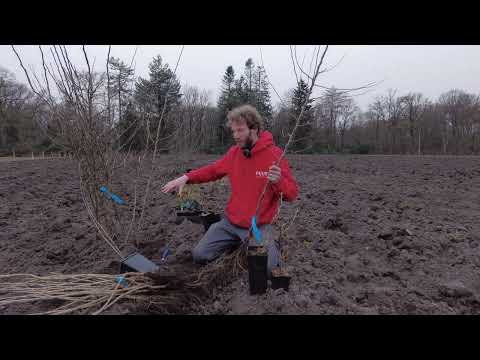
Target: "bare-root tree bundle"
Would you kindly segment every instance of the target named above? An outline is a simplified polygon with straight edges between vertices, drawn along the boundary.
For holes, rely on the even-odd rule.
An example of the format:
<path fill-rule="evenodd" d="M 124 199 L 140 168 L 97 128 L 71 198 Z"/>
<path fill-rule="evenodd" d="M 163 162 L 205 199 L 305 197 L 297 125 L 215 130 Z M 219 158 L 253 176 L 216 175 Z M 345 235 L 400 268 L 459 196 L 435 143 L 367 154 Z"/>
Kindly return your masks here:
<path fill-rule="evenodd" d="M 125 255 L 121 247 L 133 246 L 139 248 L 139 239 L 138 234 L 144 223 L 147 202 L 150 198 L 152 179 L 161 142 L 160 133 L 165 116 L 166 105 L 169 94 L 168 89 L 160 116 L 155 121 L 155 127 L 151 127 L 152 115 L 149 111 L 140 112 L 141 116 L 126 129 L 120 128 L 115 120 L 114 108 L 112 104 L 116 95 L 111 89 L 110 72 L 110 46 L 108 50 L 105 71 L 95 72 L 84 45 L 82 48 L 84 65 L 81 69 L 71 61 L 70 53 L 65 46 L 50 46 L 49 51 L 53 62 L 48 62 L 43 49 L 39 46 L 42 68 L 40 76 L 32 71 L 28 71 L 16 49 L 12 46 L 32 90 L 50 111 L 51 119 L 43 129 L 52 142 L 71 154 L 78 163 L 81 195 L 88 214 L 99 235 L 122 260 Z M 126 161 L 133 158 L 135 171 L 133 197 L 128 204 L 127 220 L 119 218 L 126 212 L 126 207 L 120 206 L 99 190 L 104 188 L 110 193 L 115 173 L 124 169 Z M 131 151 L 131 139 L 124 137 L 126 131 L 135 135 L 142 126 L 147 129 L 144 149 L 133 157 Z M 183 51 L 183 46 L 174 69 L 176 70 Z M 140 182 L 143 186 L 143 195 L 139 190 Z M 146 158 L 149 162 L 149 166 L 144 165 Z"/>
<path fill-rule="evenodd" d="M 0 275 L 0 306 L 18 304 L 45 302 L 48 306 L 53 300 L 56 304 L 54 309 L 38 313 L 51 315 L 74 314 L 90 314 L 97 315 L 109 309 L 114 304 L 128 301 L 147 311 L 159 313 L 169 313 L 188 312 L 210 296 L 212 290 L 218 286 L 223 286 L 236 277 L 245 269 L 246 263 L 242 249 L 238 248 L 231 253 L 209 264 L 199 272 L 182 275 L 164 275 L 160 273 L 126 273 L 121 275 L 99 274 L 52 274 L 41 276 L 29 274 L 14 274 Z"/>

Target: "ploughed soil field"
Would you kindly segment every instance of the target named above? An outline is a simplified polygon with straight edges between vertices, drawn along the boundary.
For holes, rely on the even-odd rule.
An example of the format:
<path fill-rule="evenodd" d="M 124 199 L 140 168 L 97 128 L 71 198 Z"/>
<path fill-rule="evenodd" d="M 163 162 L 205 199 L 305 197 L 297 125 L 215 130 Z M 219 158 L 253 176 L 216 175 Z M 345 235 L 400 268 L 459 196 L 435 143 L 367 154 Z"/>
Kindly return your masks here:
<path fill-rule="evenodd" d="M 225 286 L 215 288 L 201 304 L 187 305 L 175 312 L 192 314 L 480 314 L 480 158 L 445 156 L 326 156 L 288 155 L 288 160 L 300 187 L 300 195 L 296 202 L 284 203 L 275 226 L 277 230 L 297 213 L 282 244 L 286 254 L 285 264 L 292 278 L 289 291 L 268 289 L 264 295 L 250 295 L 247 271 Z M 0 161 L 0 274 L 24 273 L 42 275 L 51 273 L 74 274 L 118 273 L 120 261 L 103 239 L 97 237 L 81 198 L 77 164 L 68 158 L 24 161 Z M 160 193 L 162 185 L 190 168 L 196 168 L 215 160 L 218 156 L 200 155 L 187 157 L 162 156 L 158 161 L 145 211 L 145 226 L 134 235 L 140 242 L 139 252 L 160 265 L 160 272 L 183 273 L 200 271 L 201 267 L 192 263 L 191 250 L 204 233 L 204 226 L 186 220 L 179 222 L 174 211 L 178 201 L 176 195 Z M 201 202 L 205 209 L 221 213 L 227 201 L 230 189 L 227 180 L 200 186 Z M 116 170 L 113 191 L 122 196 L 128 193 L 127 205 L 131 204 L 134 196 L 134 172 L 128 163 Z M 0 306 L 0 314 L 26 314 L 50 310 L 55 303 L 34 302 Z M 104 314 L 146 314 L 149 310 L 127 302 L 118 302 L 108 309 Z M 168 242 L 173 253 L 165 262 L 161 261 L 162 251 Z M 128 205 L 120 231 L 129 227 Z M 144 183 L 140 182 L 138 193 L 140 200 Z M 124 235 L 117 240 L 123 247 Z"/>

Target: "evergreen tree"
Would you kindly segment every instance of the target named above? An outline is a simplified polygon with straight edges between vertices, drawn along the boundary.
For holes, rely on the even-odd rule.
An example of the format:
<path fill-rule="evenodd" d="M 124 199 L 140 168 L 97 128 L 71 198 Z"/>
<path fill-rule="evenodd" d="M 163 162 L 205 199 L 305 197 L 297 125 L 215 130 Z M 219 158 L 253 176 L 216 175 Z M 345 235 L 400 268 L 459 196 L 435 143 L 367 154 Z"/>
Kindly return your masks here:
<path fill-rule="evenodd" d="M 109 75 L 110 79 L 109 88 L 110 86 L 110 96 L 115 99 L 118 107 L 118 120 L 120 121 L 122 117 L 123 110 L 130 99 L 131 95 L 131 91 L 129 87 L 133 79 L 134 71 L 131 67 L 127 66 L 124 62 L 117 58 L 111 57 L 109 61 L 109 70 L 111 71 Z"/>
<path fill-rule="evenodd" d="M 307 101 L 300 123 L 300 125 L 297 129 L 294 141 L 292 145 L 292 150 L 297 151 L 304 151 L 308 149 L 312 139 L 311 139 L 313 115 L 312 104 L 313 100 L 308 98 L 308 85 L 301 78 L 295 90 L 294 88 L 292 99 L 291 98 L 292 111 L 295 116 L 290 118 L 289 125 L 289 131 L 292 131 L 295 125 L 296 118 L 300 115 L 303 106 Z"/>
<path fill-rule="evenodd" d="M 245 81 L 245 85 L 243 90 L 244 92 L 243 97 L 246 101 L 246 103 L 253 105 L 254 105 L 255 100 L 254 85 L 255 77 L 254 75 L 255 69 L 253 61 L 250 57 L 246 62 L 245 65 L 244 75 Z"/>
<path fill-rule="evenodd" d="M 181 86 L 179 81 L 176 76 L 167 64 L 162 64 L 162 57 L 157 55 L 149 65 L 149 80 L 140 78 L 135 85 L 135 92 L 134 96 L 141 112 L 146 115 L 151 127 L 150 131 L 155 134 L 158 124 L 160 120 L 163 108 L 165 103 L 165 111 L 162 123 L 160 129 L 160 139 L 165 138 L 170 130 L 172 130 L 168 120 L 168 116 L 172 109 L 178 106 L 182 95 L 180 91 Z"/>
<path fill-rule="evenodd" d="M 222 80 L 221 94 L 217 103 L 218 111 L 216 117 L 216 127 L 217 147 L 221 152 L 229 143 L 230 134 L 225 125 L 226 121 L 226 116 L 228 112 L 238 105 L 236 93 L 235 74 L 233 67 L 230 64 L 227 68 Z"/>
<path fill-rule="evenodd" d="M 119 134 L 120 134 L 119 143 L 120 150 L 123 151 L 134 150 L 138 151 L 144 148 L 145 144 L 145 129 L 140 125 L 142 125 L 139 121 L 139 115 L 135 109 L 134 103 L 131 101 L 126 104 L 124 113 L 118 124 Z"/>
<path fill-rule="evenodd" d="M 235 80 L 234 95 L 234 100 L 235 106 L 237 106 L 249 103 L 248 84 L 243 75 L 241 75 L 239 79 Z"/>
<path fill-rule="evenodd" d="M 217 105 L 220 110 L 226 114 L 229 111 L 234 107 L 234 95 L 233 88 L 234 90 L 235 73 L 233 68 L 230 64 L 227 68 L 222 81 L 221 93 L 218 101 Z"/>
<path fill-rule="evenodd" d="M 266 74 L 264 68 L 261 66 L 257 66 L 254 76 L 255 78 L 253 91 L 255 100 L 253 105 L 255 106 L 264 120 L 266 130 L 271 130 L 272 122 L 272 107 L 271 102 L 268 82 L 266 78 Z"/>
<path fill-rule="evenodd" d="M 135 97 L 138 103 L 142 105 L 147 109 L 159 115 L 160 117 L 166 97 L 166 113 L 179 104 L 181 96 L 180 91 L 181 86 L 179 81 L 176 76 L 171 70 L 167 64 L 162 64 L 162 57 L 157 55 L 149 65 L 149 79 L 147 80 L 140 77 L 136 84 Z"/>

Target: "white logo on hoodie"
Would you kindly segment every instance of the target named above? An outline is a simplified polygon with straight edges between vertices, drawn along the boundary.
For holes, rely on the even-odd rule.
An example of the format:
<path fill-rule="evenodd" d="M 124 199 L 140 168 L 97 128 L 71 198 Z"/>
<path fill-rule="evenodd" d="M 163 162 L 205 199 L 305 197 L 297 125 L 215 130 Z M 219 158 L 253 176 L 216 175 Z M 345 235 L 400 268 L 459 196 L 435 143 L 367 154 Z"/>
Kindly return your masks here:
<path fill-rule="evenodd" d="M 266 171 L 256 171 L 256 177 L 266 177 L 268 176 L 268 172 Z"/>

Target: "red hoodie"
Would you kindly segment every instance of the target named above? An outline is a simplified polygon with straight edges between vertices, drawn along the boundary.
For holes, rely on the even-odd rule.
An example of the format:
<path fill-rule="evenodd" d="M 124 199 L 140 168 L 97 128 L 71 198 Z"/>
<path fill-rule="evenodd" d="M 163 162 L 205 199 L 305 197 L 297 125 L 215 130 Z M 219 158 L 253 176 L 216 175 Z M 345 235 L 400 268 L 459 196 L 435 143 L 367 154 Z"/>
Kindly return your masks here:
<path fill-rule="evenodd" d="M 249 228 L 256 209 L 257 203 L 265 185 L 269 168 L 282 155 L 282 150 L 274 145 L 272 134 L 267 131 L 263 131 L 252 149 L 250 158 L 245 157 L 239 145 L 232 146 L 224 157 L 211 164 L 189 172 L 185 175 L 190 179 L 186 182 L 190 184 L 203 183 L 218 180 L 225 176 L 229 177 L 232 192 L 225 211 L 226 215 L 231 223 L 243 228 Z M 281 178 L 277 184 L 269 183 L 260 208 L 257 225 L 271 223 L 279 205 L 280 192 L 285 201 L 294 201 L 298 195 L 298 186 L 292 175 L 288 162 L 285 158 L 280 162 Z"/>

